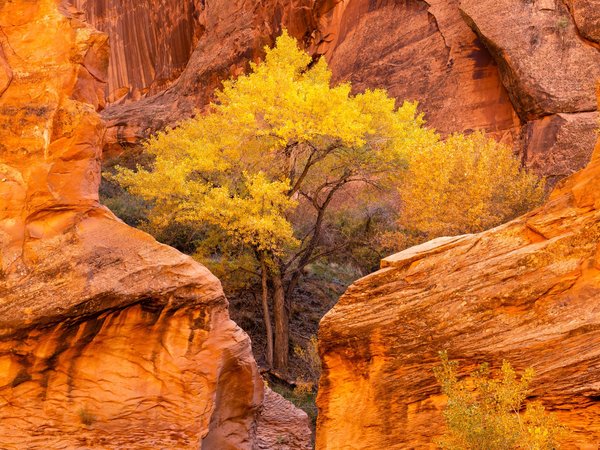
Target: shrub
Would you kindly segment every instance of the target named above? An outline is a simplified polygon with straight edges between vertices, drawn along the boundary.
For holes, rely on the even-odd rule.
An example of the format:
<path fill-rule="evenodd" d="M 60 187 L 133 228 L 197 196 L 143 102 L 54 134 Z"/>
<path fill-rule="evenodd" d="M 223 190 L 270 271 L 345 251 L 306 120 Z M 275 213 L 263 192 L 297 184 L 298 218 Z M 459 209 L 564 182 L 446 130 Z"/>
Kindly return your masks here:
<path fill-rule="evenodd" d="M 525 449 L 548 450 L 559 448 L 559 440 L 565 431 L 552 414 L 548 414 L 540 402 L 528 402 L 523 413 L 522 409 L 534 374 L 533 368 L 526 369 L 520 377 L 506 360 L 497 377 L 493 377 L 488 365 L 484 364 L 464 379 L 459 381 L 457 371 L 458 363 L 449 361 L 446 352 L 440 352 L 442 365 L 434 369 L 434 373 L 442 388 L 442 392 L 449 397 L 444 413 L 448 430 L 438 443 L 441 448 L 451 450 L 492 450 Z"/>
<path fill-rule="evenodd" d="M 400 188 L 402 206 L 399 224 L 407 235 L 413 237 L 413 243 L 441 236 L 479 232 L 501 224 L 522 214 L 540 204 L 544 197 L 545 182 L 522 168 L 520 162 L 508 147 L 493 140 L 479 132 L 468 136 L 455 134 L 447 139 L 414 154 L 410 160 L 409 171 Z"/>

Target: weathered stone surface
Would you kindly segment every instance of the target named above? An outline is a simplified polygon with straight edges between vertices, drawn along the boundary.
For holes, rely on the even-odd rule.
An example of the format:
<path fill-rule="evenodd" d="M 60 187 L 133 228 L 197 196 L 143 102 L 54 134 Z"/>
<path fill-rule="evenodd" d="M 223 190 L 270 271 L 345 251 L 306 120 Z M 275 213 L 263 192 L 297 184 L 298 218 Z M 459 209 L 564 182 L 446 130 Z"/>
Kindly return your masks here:
<path fill-rule="evenodd" d="M 499 64 L 503 83 L 507 89 L 518 114 L 525 122 L 545 115 L 559 113 L 571 113 L 596 110 L 594 84 L 600 77 L 600 51 L 580 38 L 567 6 L 556 0 L 526 2 L 521 0 L 461 0 L 460 6 L 466 20 L 483 41 Z"/>
<path fill-rule="evenodd" d="M 495 63 L 476 36 L 461 18 L 456 0 L 437 0 L 431 3 L 353 0 L 349 2 L 298 0 L 293 2 L 272 2 L 258 7 L 245 3 L 217 1 L 204 6 L 199 21 L 203 33 L 183 75 L 168 89 L 154 96 L 148 95 L 137 103 L 111 106 L 104 113 L 108 126 L 107 142 L 111 145 L 137 142 L 152 132 L 193 114 L 194 108 L 202 108 L 210 101 L 212 92 L 222 80 L 246 70 L 248 61 L 260 57 L 263 45 L 271 43 L 284 26 L 314 54 L 324 54 L 331 64 L 336 80 L 352 80 L 357 90 L 380 87 L 387 89 L 400 100 L 408 99 L 420 101 L 431 125 L 443 132 L 483 128 L 510 143 L 517 137 L 518 120 L 499 77 Z M 117 2 L 111 6 L 112 16 L 117 16 L 121 8 Z M 114 32 L 119 40 L 119 29 L 110 29 Z M 96 16 L 90 16 L 94 24 L 98 20 Z M 144 35 L 135 38 L 144 42 Z"/>
<path fill-rule="evenodd" d="M 263 406 L 257 424 L 257 430 L 255 450 L 310 450 L 311 432 L 309 425 L 309 420 L 306 413 L 294 407 L 280 395 L 266 388 Z"/>
<path fill-rule="evenodd" d="M 430 124 L 444 133 L 474 129 L 484 129 L 504 136 L 518 125 L 512 106 L 500 79 L 497 67 L 487 50 L 463 20 L 458 9 L 458 0 L 437 0 L 408 2 L 354 0 L 340 3 L 320 19 L 319 31 L 321 38 L 316 51 L 327 56 L 337 81 L 351 80 L 355 90 L 361 91 L 367 88 L 385 88 L 397 99 L 419 100 Z"/>
<path fill-rule="evenodd" d="M 252 356 L 248 337 L 230 319 L 220 283 L 208 270 L 184 255 L 125 225 L 98 203 L 103 126 L 96 110 L 102 106 L 108 50 L 106 37 L 83 23 L 68 5 L 51 0 L 20 0 L 0 3 L 0 67 L 0 165 L 0 447 L 8 449 L 138 448 L 251 449 L 255 444 L 256 419 L 263 397 L 263 385 Z M 274 411 L 285 417 L 289 409 Z"/>
<path fill-rule="evenodd" d="M 600 0 L 569 0 L 572 12 L 577 28 L 583 37 L 597 43 L 600 43 Z"/>
<path fill-rule="evenodd" d="M 302 42 L 306 42 L 310 37 L 310 30 L 315 29 L 315 16 L 321 6 L 315 6 L 316 0 L 273 1 L 256 3 L 238 0 L 218 0 L 214 2 L 201 2 L 202 7 L 199 11 L 198 26 L 202 33 L 185 69 L 177 80 L 169 88 L 154 95 L 148 95 L 137 102 L 111 106 L 102 113 L 108 125 L 107 141 L 108 145 L 134 143 L 155 131 L 192 115 L 195 109 L 202 109 L 210 102 L 214 89 L 221 86 L 222 81 L 247 70 L 249 61 L 258 58 L 266 44 L 272 44 L 283 27 Z M 119 15 L 121 2 L 110 0 L 112 15 Z M 138 41 L 145 38 L 137 36 Z"/>
<path fill-rule="evenodd" d="M 178 1 L 174 0 L 160 2 L 160 6 L 152 2 L 138 2 L 131 0 L 69 0 L 73 5 L 84 13 L 85 20 L 99 30 L 110 36 L 110 61 L 107 84 L 108 99 L 110 103 L 139 98 L 149 92 L 155 93 L 164 89 L 179 76 L 187 64 L 190 56 L 204 30 L 200 22 L 200 17 L 205 6 L 203 1 L 199 0 Z"/>
<path fill-rule="evenodd" d="M 540 399 L 571 430 L 563 448 L 596 449 L 600 439 L 600 159 L 600 144 L 587 168 L 562 182 L 544 206 L 512 222 L 481 234 L 442 239 L 398 254 L 383 261 L 381 270 L 354 283 L 336 305 L 322 320 L 319 333 L 319 347 L 323 362 L 318 399 L 319 413 L 316 447 L 320 449 L 415 448 L 436 448 L 432 441 L 443 432 L 442 408 L 445 403 L 431 369 L 438 363 L 437 352 L 447 348 L 451 359 L 460 361 L 462 370 L 471 370 L 478 362 L 489 361 L 497 368 L 505 358 L 520 370 L 532 366 L 536 371 L 532 395 Z"/>
<path fill-rule="evenodd" d="M 546 176 L 548 185 L 552 186 L 559 180 L 585 167 L 590 160 L 596 139 L 600 115 L 596 112 L 586 112 L 588 113 L 565 114 L 550 115 L 527 123 L 523 130 L 524 164 L 538 174 Z"/>

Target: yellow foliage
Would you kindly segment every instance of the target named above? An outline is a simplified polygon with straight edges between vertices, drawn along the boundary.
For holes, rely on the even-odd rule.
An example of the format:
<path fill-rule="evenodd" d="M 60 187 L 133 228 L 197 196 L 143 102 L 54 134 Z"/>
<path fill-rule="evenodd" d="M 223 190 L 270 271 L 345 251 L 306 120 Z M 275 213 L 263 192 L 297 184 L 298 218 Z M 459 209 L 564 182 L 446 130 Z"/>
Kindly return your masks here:
<path fill-rule="evenodd" d="M 411 152 L 422 151 L 438 139 L 434 132 L 425 128 L 413 102 L 396 109 L 394 100 L 383 91 L 373 90 L 352 97 L 348 83 L 331 87 L 331 73 L 323 58 L 311 66 L 311 57 L 299 49 L 295 40 L 284 31 L 272 49 L 267 48 L 264 62 L 252 65 L 252 73 L 224 83 L 208 113 L 180 123 L 177 128 L 158 133 L 145 144 L 145 151 L 155 158 L 151 169 L 139 167 L 134 171 L 119 167 L 113 179 L 152 205 L 150 220 L 155 228 L 174 222 L 217 226 L 227 239 L 248 247 L 256 252 L 280 257 L 300 244 L 288 217 L 302 197 L 318 207 L 326 207 L 325 199 L 346 183 L 399 173 Z"/>
<path fill-rule="evenodd" d="M 400 223 L 404 229 L 421 233 L 428 239 L 440 236 L 479 232 L 505 222 L 526 212 L 541 202 L 544 196 L 544 182 L 522 168 L 519 161 L 508 147 L 485 137 L 483 133 L 478 132 L 468 136 L 458 134 L 416 153 L 411 157 L 409 170 L 400 189 L 403 204 Z"/>
<path fill-rule="evenodd" d="M 435 376 L 442 387 L 442 392 L 449 397 L 444 413 L 448 430 L 438 443 L 442 449 L 457 450 L 507 450 L 511 449 L 552 450 L 559 448 L 559 440 L 566 432 L 553 416 L 547 413 L 540 402 L 527 403 L 525 412 L 521 413 L 534 373 L 533 368 L 526 369 L 520 377 L 508 362 L 504 360 L 499 376 L 493 377 L 487 364 L 483 364 L 466 379 L 458 380 L 457 363 L 449 361 L 446 352 L 440 352 L 442 364 L 434 369 Z"/>

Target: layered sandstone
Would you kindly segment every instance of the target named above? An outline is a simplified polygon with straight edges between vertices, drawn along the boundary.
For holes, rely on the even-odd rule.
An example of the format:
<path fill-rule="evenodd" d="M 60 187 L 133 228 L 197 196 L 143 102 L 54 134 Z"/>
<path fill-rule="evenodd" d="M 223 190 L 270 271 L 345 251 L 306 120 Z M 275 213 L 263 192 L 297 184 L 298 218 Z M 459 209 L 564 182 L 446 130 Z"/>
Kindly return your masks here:
<path fill-rule="evenodd" d="M 192 259 L 125 225 L 98 203 L 101 150 L 104 127 L 96 111 L 103 104 L 108 52 L 107 38 L 82 22 L 69 5 L 52 0 L 22 0 L 0 3 L 0 283 L 0 447 L 5 449 L 140 448 L 249 449 L 257 445 L 256 432 L 264 391 L 252 354 L 248 337 L 230 320 L 219 280 Z M 300 440 L 306 440 L 306 417 L 295 413 L 296 427 L 287 430 Z M 289 410 L 282 409 L 272 413 L 287 417 Z"/>
<path fill-rule="evenodd" d="M 570 429 L 564 448 L 596 449 L 600 438 L 600 192 L 600 142 L 588 167 L 561 183 L 544 206 L 507 224 L 479 234 L 438 239 L 384 259 L 381 270 L 354 283 L 331 311 L 320 321 L 319 344 L 323 365 L 318 398 L 319 413 L 317 444 L 318 449 L 365 448 L 435 448 L 433 440 L 443 432 L 442 398 L 431 368 L 440 363 L 436 353 L 446 349 L 451 359 L 460 361 L 462 370 L 466 371 L 485 361 L 498 367 L 505 358 L 520 370 L 532 366 L 536 372 L 532 393 Z"/>

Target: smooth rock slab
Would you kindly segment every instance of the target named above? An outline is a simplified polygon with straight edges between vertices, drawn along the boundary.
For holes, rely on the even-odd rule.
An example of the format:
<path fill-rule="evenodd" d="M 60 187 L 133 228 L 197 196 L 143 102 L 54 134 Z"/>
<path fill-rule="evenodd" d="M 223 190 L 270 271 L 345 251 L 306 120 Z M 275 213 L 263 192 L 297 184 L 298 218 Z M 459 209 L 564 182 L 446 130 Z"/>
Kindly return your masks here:
<path fill-rule="evenodd" d="M 587 167 L 559 184 L 544 206 L 507 224 L 479 234 L 438 240 L 385 259 L 380 270 L 354 283 L 320 322 L 319 348 L 323 363 L 318 399 L 317 449 L 373 449 L 437 448 L 433 441 L 445 431 L 442 410 L 445 402 L 431 370 L 439 364 L 438 351 L 447 349 L 450 359 L 460 361 L 462 371 L 468 372 L 482 362 L 489 362 L 498 369 L 505 358 L 519 370 L 532 366 L 536 372 L 531 395 L 539 399 L 570 431 L 562 449 L 595 449 L 600 439 L 600 188 L 600 144 Z"/>

